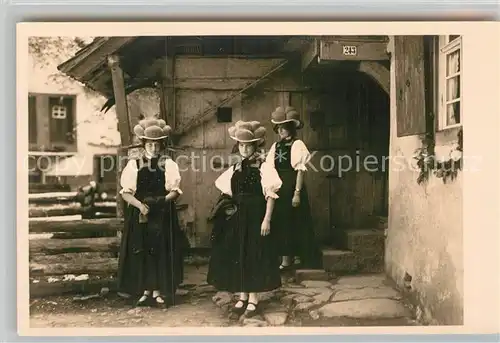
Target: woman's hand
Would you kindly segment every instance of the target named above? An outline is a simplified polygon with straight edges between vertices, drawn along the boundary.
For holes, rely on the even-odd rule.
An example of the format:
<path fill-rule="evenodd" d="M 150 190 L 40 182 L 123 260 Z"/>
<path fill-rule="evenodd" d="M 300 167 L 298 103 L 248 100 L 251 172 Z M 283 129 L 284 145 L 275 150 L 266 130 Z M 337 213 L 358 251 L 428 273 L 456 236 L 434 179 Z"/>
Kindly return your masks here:
<path fill-rule="evenodd" d="M 147 215 L 149 212 L 149 208 L 146 204 L 142 203 L 141 204 L 139 207 L 139 209 L 142 215 Z"/>
<path fill-rule="evenodd" d="M 143 202 L 149 209 L 152 205 L 153 207 L 160 204 L 164 201 L 161 196 L 159 197 L 150 196 L 143 199 Z"/>
<path fill-rule="evenodd" d="M 270 232 L 270 220 L 264 219 L 261 225 L 261 235 L 263 236 L 267 236 Z"/>
<path fill-rule="evenodd" d="M 293 197 L 292 200 L 292 206 L 294 207 L 298 207 L 300 204 L 300 194 L 297 192 L 295 192 Z"/>
<path fill-rule="evenodd" d="M 176 191 L 170 191 L 165 197 L 164 201 L 167 203 L 170 201 L 174 201 L 175 200 L 179 197 L 179 193 Z"/>

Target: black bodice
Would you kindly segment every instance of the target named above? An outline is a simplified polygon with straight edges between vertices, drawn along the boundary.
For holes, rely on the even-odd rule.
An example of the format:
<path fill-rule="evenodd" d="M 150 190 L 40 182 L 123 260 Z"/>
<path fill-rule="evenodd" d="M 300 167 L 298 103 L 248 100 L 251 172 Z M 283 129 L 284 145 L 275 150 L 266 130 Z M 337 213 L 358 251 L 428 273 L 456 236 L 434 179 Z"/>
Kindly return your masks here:
<path fill-rule="evenodd" d="M 291 149 L 295 139 L 289 140 L 282 140 L 276 143 L 275 150 L 275 167 L 278 171 L 283 170 L 293 170 L 291 163 Z"/>
<path fill-rule="evenodd" d="M 143 158 L 142 162 L 142 167 L 139 166 L 139 160 L 137 160 L 138 167 L 137 180 L 137 186 L 136 195 L 135 195 L 138 200 L 142 200 L 148 196 L 163 196 L 167 194 L 165 187 L 165 175 L 164 166 L 162 167 L 158 164 L 159 160 L 158 158 L 154 158 L 150 160 Z"/>
<path fill-rule="evenodd" d="M 259 161 L 245 159 L 241 162 L 241 166 L 235 165 L 235 169 L 231 181 L 231 187 L 233 196 L 237 195 L 246 194 L 262 195 L 261 177 L 260 170 L 261 162 Z"/>

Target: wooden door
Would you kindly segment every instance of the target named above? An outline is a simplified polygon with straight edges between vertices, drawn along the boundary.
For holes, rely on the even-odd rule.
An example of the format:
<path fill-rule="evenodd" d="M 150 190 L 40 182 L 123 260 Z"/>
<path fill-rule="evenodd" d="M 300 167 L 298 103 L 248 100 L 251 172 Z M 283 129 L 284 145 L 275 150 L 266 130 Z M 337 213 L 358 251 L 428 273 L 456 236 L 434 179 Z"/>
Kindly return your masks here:
<path fill-rule="evenodd" d="M 382 215 L 387 211 L 387 202 L 385 190 L 387 186 L 387 158 L 389 146 L 389 97 L 373 80 L 363 74 L 352 72 L 331 72 L 330 76 L 323 74 L 323 79 L 330 80 L 316 85 L 310 93 L 304 96 L 302 107 L 305 113 L 305 126 L 302 132 L 302 137 L 312 152 L 316 150 L 313 163 L 318 171 L 309 172 L 306 179 L 311 192 L 311 202 L 317 232 L 326 240 L 336 241 L 346 229 L 368 227 L 373 216 Z"/>

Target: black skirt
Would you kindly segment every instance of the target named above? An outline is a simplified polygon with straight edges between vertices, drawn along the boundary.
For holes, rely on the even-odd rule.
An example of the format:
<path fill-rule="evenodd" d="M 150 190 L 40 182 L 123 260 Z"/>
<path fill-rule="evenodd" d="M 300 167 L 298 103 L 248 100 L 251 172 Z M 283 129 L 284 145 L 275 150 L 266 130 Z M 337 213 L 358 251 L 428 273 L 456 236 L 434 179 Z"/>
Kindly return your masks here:
<path fill-rule="evenodd" d="M 275 234 L 274 238 L 276 243 L 276 248 L 280 256 L 297 256 L 301 258 L 302 266 L 309 268 L 320 268 L 322 264 L 322 255 L 314 233 L 309 201 L 307 189 L 304 183 L 300 193 L 300 205 L 297 207 L 293 207 L 292 202 L 296 185 L 297 171 L 292 169 L 288 170 L 277 170 L 282 181 L 282 185 L 278 193 L 279 198 L 276 201 L 272 218 L 272 229 Z"/>
<path fill-rule="evenodd" d="M 188 244 L 187 240 L 179 225 L 175 202 L 170 201 L 166 204 L 156 205 L 150 208 L 147 223 L 139 223 L 139 210 L 131 205 L 127 207 L 125 231 L 123 231 L 119 258 L 118 285 L 119 290 L 134 295 L 140 295 L 146 290 L 158 290 L 166 297 L 173 300 L 178 285 L 183 282 L 183 254 Z"/>
<path fill-rule="evenodd" d="M 276 289 L 281 286 L 281 278 L 279 272 L 279 257 L 274 246 L 273 231 L 272 226 L 270 235 L 261 236 L 261 226 L 266 210 L 266 201 L 262 194 L 240 194 L 233 198 L 237 208 L 236 213 L 229 218 L 219 217 L 214 223 L 214 228 L 218 233 L 212 242 L 211 254 L 207 282 L 221 291 L 236 292 L 264 292 Z"/>

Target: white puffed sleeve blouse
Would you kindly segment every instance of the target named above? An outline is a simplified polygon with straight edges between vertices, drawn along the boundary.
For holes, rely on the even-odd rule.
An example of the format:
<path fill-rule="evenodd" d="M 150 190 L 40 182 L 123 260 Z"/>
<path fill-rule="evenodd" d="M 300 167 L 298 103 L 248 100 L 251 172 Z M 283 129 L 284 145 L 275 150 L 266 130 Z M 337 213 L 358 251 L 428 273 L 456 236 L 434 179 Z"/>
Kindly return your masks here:
<path fill-rule="evenodd" d="M 136 159 L 130 159 L 122 172 L 120 182 L 121 187 L 120 194 L 127 193 L 135 194 L 136 190 L 137 175 L 138 171 Z M 165 190 L 168 192 L 175 191 L 182 195 L 180 187 L 181 178 L 178 166 L 176 162 L 169 158 L 164 160 L 165 186 Z"/>
<path fill-rule="evenodd" d="M 275 168 L 271 165 L 265 162 L 260 165 L 261 183 L 263 194 L 266 199 L 270 197 L 276 199 L 278 198 L 277 192 L 278 192 L 282 185 L 282 182 Z M 215 184 L 216 188 L 226 195 L 232 196 L 231 183 L 231 179 L 233 175 L 234 171 L 233 165 L 224 172 L 216 179 Z M 235 167 L 238 168 L 238 165 Z"/>
<path fill-rule="evenodd" d="M 298 139 L 292 143 L 290 161 L 292 168 L 297 171 L 307 171 L 306 164 L 310 161 L 311 155 L 308 149 L 303 141 Z M 273 143 L 266 157 L 266 163 L 270 163 L 274 167 L 275 154 L 276 150 L 276 143 Z M 287 156 L 283 156 L 283 158 L 288 158 Z"/>

